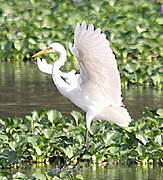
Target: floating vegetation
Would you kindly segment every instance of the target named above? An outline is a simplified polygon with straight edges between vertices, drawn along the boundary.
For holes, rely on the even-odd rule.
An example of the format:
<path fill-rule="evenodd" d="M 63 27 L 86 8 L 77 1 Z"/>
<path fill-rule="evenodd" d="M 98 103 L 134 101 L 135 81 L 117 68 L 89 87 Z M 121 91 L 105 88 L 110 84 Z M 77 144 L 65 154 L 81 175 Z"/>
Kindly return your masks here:
<path fill-rule="evenodd" d="M 0 119 L 0 167 L 3 168 L 17 167 L 22 163 L 26 162 L 45 163 L 53 163 L 59 166 L 58 167 L 74 154 L 80 150 L 85 142 L 85 121 L 82 115 L 77 112 L 72 112 L 72 118 L 67 118 L 61 115 L 61 113 L 54 110 L 39 110 L 33 112 L 31 116 L 27 116 L 23 118 L 10 118 Z M 93 123 L 92 128 L 93 134 L 90 138 L 90 146 L 86 153 L 82 159 L 84 161 L 92 163 L 105 163 L 128 164 L 132 163 L 136 164 L 143 163 L 154 163 L 163 164 L 163 151 L 162 146 L 163 142 L 162 138 L 163 130 L 163 109 L 159 109 L 156 111 L 146 109 L 144 112 L 146 117 L 133 121 L 129 127 L 125 129 L 111 123 L 97 121 Z M 74 159 L 75 164 L 76 159 Z"/>
<path fill-rule="evenodd" d="M 51 0 L 47 1 L 43 0 L 38 1 L 34 0 L 21 1 L 15 0 L 10 1 L 0 0 L 4 7 L 0 7 L 0 19 L 1 25 L 0 29 L 1 33 L 0 46 L 0 61 L 15 61 L 19 62 L 31 60 L 31 55 L 33 55 L 38 48 L 42 49 L 49 45 L 54 41 L 58 41 L 65 45 L 68 50 L 68 42 L 72 42 L 75 24 L 84 20 L 88 23 L 93 23 L 96 27 L 100 27 L 107 36 L 116 55 L 121 73 L 123 87 L 130 84 L 137 84 L 154 85 L 160 88 L 162 87 L 161 83 L 163 79 L 161 72 L 163 61 L 161 61 L 163 54 L 163 47 L 161 39 L 162 26 L 162 16 L 160 12 L 160 4 L 162 3 L 146 0 L 142 0 L 136 1 L 126 0 L 119 1 L 115 0 L 109 1 L 86 1 L 55 1 Z M 73 68 L 77 69 L 76 62 L 74 58 L 68 53 L 69 60 L 65 66 L 65 70 L 67 71 Z M 50 55 L 49 58 L 54 55 Z"/>

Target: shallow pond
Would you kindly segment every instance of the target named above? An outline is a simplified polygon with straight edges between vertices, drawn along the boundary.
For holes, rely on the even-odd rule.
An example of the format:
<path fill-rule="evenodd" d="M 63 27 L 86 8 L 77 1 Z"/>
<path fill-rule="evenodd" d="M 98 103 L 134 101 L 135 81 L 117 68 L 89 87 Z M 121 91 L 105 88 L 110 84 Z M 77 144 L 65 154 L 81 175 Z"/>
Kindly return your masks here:
<path fill-rule="evenodd" d="M 73 175 L 79 174 L 83 176 L 83 180 L 162 180 L 163 178 L 163 167 L 156 166 L 156 167 L 149 166 L 145 167 L 139 166 L 116 166 L 108 165 L 110 166 L 96 165 L 81 165 L 81 167 L 73 171 Z M 42 166 L 34 164 L 35 165 L 30 166 L 26 166 L 26 168 L 22 169 L 21 172 L 29 177 L 38 177 L 36 178 L 42 180 L 46 179 L 46 176 L 47 172 L 56 172 L 58 175 L 59 171 L 58 172 L 52 167 Z M 17 171 L 13 171 L 9 173 L 11 174 L 15 174 L 16 172 Z M 70 179 L 72 178 L 67 178 Z"/>
<path fill-rule="evenodd" d="M 39 71 L 34 63 L 32 65 L 31 63 L 22 65 L 17 65 L 9 63 L 1 63 L 0 66 L 0 118 L 8 117 L 23 116 L 28 114 L 34 110 L 39 109 L 56 109 L 61 112 L 65 115 L 67 115 L 73 110 L 80 110 L 72 104 L 69 100 L 61 95 L 54 86 L 50 75 L 46 75 L 40 72 Z M 159 90 L 152 88 L 144 88 L 140 86 L 131 86 L 128 88 L 123 90 L 124 103 L 127 107 L 131 115 L 134 119 L 142 116 L 141 111 L 147 106 L 153 109 L 163 107 L 163 93 Z"/>
<path fill-rule="evenodd" d="M 52 81 L 51 76 L 40 73 L 37 68 L 35 64 L 14 65 L 9 63 L 1 63 L 0 66 L 0 118 L 8 117 L 23 116 L 28 115 L 32 111 L 38 109 L 56 109 L 64 114 L 64 115 L 69 116 L 69 113 L 73 110 L 80 110 L 72 104 L 69 100 L 61 95 L 54 86 Z M 103 166 L 85 165 L 80 168 L 77 172 L 83 175 L 84 179 L 89 180 L 95 180 L 93 179 L 102 180 L 141 180 L 162 180 L 163 175 L 163 171 L 162 167 L 154 167 L 156 168 L 148 167 L 137 167 L 115 166 Z M 141 111 L 147 106 L 153 109 L 155 109 L 163 107 L 163 93 L 159 90 L 152 88 L 144 88 L 140 86 L 139 87 L 131 86 L 123 91 L 124 102 L 133 118 L 138 118 L 142 116 Z M 21 171 L 36 177 L 43 177 L 45 172 L 53 169 L 53 167 L 37 167 L 32 166 L 32 167 L 21 170 Z"/>

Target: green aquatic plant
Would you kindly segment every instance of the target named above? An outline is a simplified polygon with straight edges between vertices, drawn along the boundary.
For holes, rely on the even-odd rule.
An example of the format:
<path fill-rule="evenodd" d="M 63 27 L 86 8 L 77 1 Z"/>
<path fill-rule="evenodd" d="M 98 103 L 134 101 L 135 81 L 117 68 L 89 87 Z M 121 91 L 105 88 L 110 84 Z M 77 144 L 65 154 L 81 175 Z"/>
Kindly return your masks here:
<path fill-rule="evenodd" d="M 80 150 L 84 143 L 85 131 L 84 118 L 79 112 L 72 112 L 73 118 L 67 118 L 55 110 L 51 110 L 47 111 L 43 110 L 33 111 L 32 116 L 27 116 L 23 118 L 6 118 L 0 121 L 0 167 L 3 168 L 19 166 L 24 162 L 49 163 L 53 163 L 59 167 L 69 158 L 75 153 Z M 156 111 L 146 109 L 144 112 L 145 117 L 133 121 L 129 127 L 125 129 L 117 126 L 117 125 L 105 122 L 95 122 L 92 128 L 93 134 L 90 140 L 90 145 L 88 150 L 82 159 L 83 161 L 87 161 L 91 163 L 128 163 L 126 164 L 135 163 L 133 164 L 142 163 L 144 164 L 149 163 L 163 164 L 162 136 L 163 132 L 163 110 L 159 109 Z M 76 158 L 72 160 L 75 164 Z"/>
<path fill-rule="evenodd" d="M 1 24 L 0 29 L 1 34 L 0 43 L 0 61 L 19 61 L 17 62 L 31 60 L 31 56 L 38 48 L 42 49 L 49 45 L 54 41 L 58 41 L 65 45 L 68 50 L 68 42 L 72 42 L 73 36 L 73 30 L 77 22 L 81 22 L 84 20 L 88 23 L 92 23 L 103 30 L 107 36 L 115 53 L 118 60 L 120 72 L 121 72 L 122 80 L 124 86 L 134 83 L 139 84 L 154 85 L 161 88 L 162 76 L 161 71 L 163 64 L 161 60 L 163 55 L 161 36 L 162 28 L 162 16 L 160 13 L 160 3 L 147 0 L 141 0 L 137 1 L 125 0 L 120 1 L 116 0 L 108 1 L 107 0 L 101 1 L 81 1 L 77 2 L 71 1 L 47 1 L 43 0 L 39 1 L 34 0 L 22 1 L 14 0 L 10 1 L 0 0 L 4 7 L 0 7 L 0 20 Z M 75 58 L 70 57 L 64 68 L 66 72 L 77 67 Z M 69 52 L 69 57 L 71 56 Z"/>

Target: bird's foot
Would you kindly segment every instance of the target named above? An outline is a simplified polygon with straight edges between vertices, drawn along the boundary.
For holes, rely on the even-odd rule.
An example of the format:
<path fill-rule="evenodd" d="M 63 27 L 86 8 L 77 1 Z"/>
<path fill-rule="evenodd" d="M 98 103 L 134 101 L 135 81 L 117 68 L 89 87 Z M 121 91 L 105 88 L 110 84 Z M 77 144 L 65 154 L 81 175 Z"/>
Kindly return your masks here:
<path fill-rule="evenodd" d="M 73 170 L 78 164 L 84 155 L 88 148 L 87 144 L 86 146 L 85 144 L 80 151 L 80 152 L 75 154 L 70 158 L 66 161 L 62 167 L 62 169 L 64 169 L 69 166 L 71 165 Z M 77 160 L 75 164 L 71 164 L 73 163 L 73 159 L 77 157 L 78 156 Z"/>

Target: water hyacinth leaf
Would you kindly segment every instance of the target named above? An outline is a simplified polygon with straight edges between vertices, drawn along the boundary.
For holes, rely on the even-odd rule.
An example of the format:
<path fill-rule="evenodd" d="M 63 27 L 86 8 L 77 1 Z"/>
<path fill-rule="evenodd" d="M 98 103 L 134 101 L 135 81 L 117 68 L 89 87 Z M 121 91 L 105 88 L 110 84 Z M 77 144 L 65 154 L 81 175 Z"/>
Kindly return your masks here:
<path fill-rule="evenodd" d="M 21 50 L 23 43 L 19 40 L 15 40 L 14 42 L 14 46 L 19 52 Z"/>
<path fill-rule="evenodd" d="M 53 170 L 51 170 L 46 173 L 46 174 L 51 177 L 56 178 L 55 174 L 55 171 Z M 57 178 L 58 178 L 58 177 L 57 176 Z M 56 180 L 57 180 L 58 179 L 56 179 Z"/>
<path fill-rule="evenodd" d="M 140 27 L 138 24 L 136 27 L 137 32 L 140 33 L 146 31 L 148 29 L 145 27 Z"/>
<path fill-rule="evenodd" d="M 32 176 L 38 178 L 35 180 L 46 180 L 47 178 L 45 174 L 44 173 L 40 173 L 40 171 L 37 172 L 36 170 L 32 175 Z"/>
<path fill-rule="evenodd" d="M 80 113 L 76 111 L 72 111 L 71 114 L 75 120 L 76 124 L 77 125 L 78 125 L 79 119 L 81 116 L 81 114 Z"/>
<path fill-rule="evenodd" d="M 51 137 L 54 132 L 54 130 L 50 129 L 44 129 L 43 132 L 44 136 L 48 139 Z"/>
<path fill-rule="evenodd" d="M 19 179 L 24 179 L 22 180 L 27 179 L 26 175 L 20 172 L 15 173 L 17 174 L 13 174 L 13 179 L 16 179 L 14 180 Z"/>
<path fill-rule="evenodd" d="M 137 146 L 136 150 L 141 157 L 143 153 L 143 151 L 142 146 L 139 142 L 138 144 L 138 148 Z"/>
<path fill-rule="evenodd" d="M 75 178 L 77 179 L 75 180 L 84 180 L 84 177 L 82 175 L 78 174 L 78 176 L 77 174 Z"/>
<path fill-rule="evenodd" d="M 125 68 L 128 72 L 133 73 L 134 71 L 134 69 L 132 65 L 130 64 L 126 64 Z"/>
<path fill-rule="evenodd" d="M 62 179 L 56 176 L 53 176 L 52 180 L 60 180 Z"/>
<path fill-rule="evenodd" d="M 11 40 L 15 37 L 15 34 L 11 33 L 8 33 L 7 36 L 8 39 Z"/>
<path fill-rule="evenodd" d="M 47 113 L 48 119 L 52 124 L 53 122 L 53 121 L 62 117 L 61 113 L 55 110 L 49 110 Z"/>
<path fill-rule="evenodd" d="M 62 171 L 59 175 L 60 179 L 61 178 L 71 177 L 73 175 L 73 171 L 71 170 L 64 170 L 66 171 Z"/>
<path fill-rule="evenodd" d="M 56 1 L 51 9 L 49 1 L 44 2 L 42 7 L 40 7 L 40 2 L 36 0 L 32 0 L 24 6 L 18 1 L 14 0 L 13 2 L 15 6 L 9 5 L 8 1 L 2 0 L 3 8 L 0 12 L 2 15 L 0 19 L 3 29 L 2 27 L 1 40 L 1 46 L 0 53 L 2 61 L 8 60 L 21 62 L 26 59 L 30 60 L 29 50 L 31 53 L 36 50 L 36 43 L 38 48 L 44 49 L 49 45 L 49 41 L 55 41 L 62 42 L 64 45 L 73 40 L 73 35 L 74 27 L 77 21 L 81 22 L 84 18 L 86 22 L 95 24 L 95 26 L 100 28 L 106 33 L 107 38 L 111 40 L 111 46 L 116 55 L 122 75 L 126 81 L 122 83 L 126 86 L 126 82 L 138 83 L 134 81 L 135 76 L 128 73 L 132 68 L 126 73 L 126 69 L 122 61 L 128 64 L 132 64 L 135 59 L 140 66 L 138 72 L 133 72 L 140 76 L 139 83 L 145 83 L 149 85 L 154 85 L 158 87 L 163 86 L 156 83 L 154 84 L 150 76 L 146 76 L 142 75 L 147 71 L 146 65 L 149 64 L 153 69 L 153 71 L 160 71 L 162 62 L 161 61 L 163 53 L 161 43 L 161 38 L 158 38 L 162 29 L 161 22 L 162 17 L 159 14 L 159 3 L 152 3 L 149 1 L 141 0 L 141 2 L 135 1 L 132 3 L 123 3 L 120 1 L 112 0 L 107 2 L 103 1 L 98 1 L 91 3 L 88 7 L 88 1 L 83 1 L 79 0 L 74 3 L 70 3 L 70 1 Z M 71 70 L 74 60 L 69 63 L 69 66 L 64 66 L 64 70 Z M 156 54 L 159 56 L 153 59 L 155 60 L 151 63 L 151 54 Z M 88 15 L 82 7 L 86 7 L 90 14 Z M 154 65 L 157 61 L 160 65 L 158 69 Z M 22 56 L 19 55 L 21 48 L 23 51 Z M 148 14 L 149 15 L 144 18 L 144 14 Z M 90 20 L 89 16 L 94 18 Z M 23 42 L 21 46 L 19 42 Z M 12 48 L 13 44 L 15 48 Z M 68 57 L 72 57 L 70 54 Z"/>
<path fill-rule="evenodd" d="M 95 163 L 96 163 L 96 161 L 97 157 L 94 155 L 90 158 L 92 158 L 92 162 Z"/>
<path fill-rule="evenodd" d="M 36 144 L 34 147 L 38 156 L 42 155 L 42 151 L 40 149 Z"/>
<path fill-rule="evenodd" d="M 36 43 L 36 41 L 34 40 L 35 39 L 29 38 L 28 42 L 35 45 Z"/>
<path fill-rule="evenodd" d="M 110 147 L 109 146 L 108 151 L 109 149 L 112 154 L 116 154 L 119 150 L 119 147 L 117 147 L 111 146 L 113 147 Z"/>
<path fill-rule="evenodd" d="M 39 119 L 38 113 L 39 112 L 35 111 L 33 112 L 32 113 L 32 120 L 36 120 Z"/>
<path fill-rule="evenodd" d="M 0 134 L 0 140 L 4 140 L 2 141 L 7 143 L 8 141 L 8 136 L 4 134 Z"/>
<path fill-rule="evenodd" d="M 51 110 L 47 112 L 48 119 L 52 124 L 55 119 L 56 117 L 56 112 L 53 110 Z"/>
<path fill-rule="evenodd" d="M 159 109 L 158 108 L 157 113 L 160 117 L 161 118 L 163 118 L 163 109 Z"/>
<path fill-rule="evenodd" d="M 104 136 L 104 140 L 105 144 L 109 144 L 113 143 L 113 138 L 115 137 L 115 133 L 110 131 L 106 131 L 108 132 L 105 132 Z"/>
<path fill-rule="evenodd" d="M 154 85 L 159 84 L 160 84 L 161 80 L 162 79 L 160 74 L 158 73 L 157 73 L 151 77 L 153 81 L 153 83 Z"/>
<path fill-rule="evenodd" d="M 67 158 L 71 158 L 73 155 L 73 151 L 72 147 L 68 147 L 64 149 L 63 150 L 66 155 L 67 156 L 69 157 Z"/>
<path fill-rule="evenodd" d="M 37 155 L 41 155 L 42 153 L 42 152 L 38 146 L 37 143 L 38 137 L 33 137 L 35 136 L 32 137 L 28 137 L 28 142 L 30 142 L 33 146 L 33 147 L 35 150 L 37 154 Z"/>
<path fill-rule="evenodd" d="M 84 142 L 84 138 L 83 135 L 77 135 L 76 137 L 79 143 L 82 144 Z"/>
<path fill-rule="evenodd" d="M 162 135 L 158 135 L 155 137 L 155 141 L 161 145 L 162 145 L 162 141 L 163 143 L 162 139 L 163 139 Z"/>
<path fill-rule="evenodd" d="M 7 180 L 9 179 L 1 174 L 0 175 L 0 180 Z"/>
<path fill-rule="evenodd" d="M 18 142 L 10 142 L 8 143 L 10 147 L 14 152 L 18 144 L 16 143 Z"/>
<path fill-rule="evenodd" d="M 148 141 L 147 136 L 142 134 L 136 134 L 136 138 L 140 140 L 145 146 Z"/>
<path fill-rule="evenodd" d="M 50 111 L 36 111 L 37 117 L 34 122 L 29 116 L 26 118 L 5 118 L 3 121 L 3 129 L 8 129 L 4 132 L 0 131 L 1 136 L 0 141 L 0 167 L 6 167 L 6 164 L 11 165 L 17 162 L 23 162 L 30 159 L 31 161 L 38 162 L 48 162 L 48 159 L 54 156 L 65 159 L 72 157 L 73 154 L 79 151 L 83 145 L 85 136 L 85 128 L 82 121 L 78 120 L 78 126 L 74 123 L 74 119 L 69 119 L 62 116 L 62 121 L 59 116 L 54 120 L 57 126 L 53 126 L 48 120 L 47 113 Z M 82 160 L 96 163 L 104 161 L 129 162 L 132 157 L 132 162 L 137 163 L 142 162 L 147 156 L 148 158 L 146 161 L 152 160 L 157 163 L 162 161 L 162 128 L 161 126 L 162 122 L 158 110 L 153 110 L 145 109 L 144 113 L 146 117 L 141 118 L 136 120 L 131 123 L 128 129 L 124 129 L 112 123 L 100 122 L 94 122 L 94 126 L 102 127 L 102 129 L 98 131 L 90 137 L 90 145 L 88 150 Z M 34 124 L 33 132 L 32 130 L 31 122 L 32 120 Z M 25 131 L 22 123 L 28 127 Z M 73 162 L 74 164 L 78 158 L 74 158 Z M 66 132 L 62 130 L 66 128 Z M 4 134 L 6 138 L 2 138 Z M 45 123 L 46 120 L 49 123 Z M 156 162 L 156 156 L 158 161 Z"/>
<path fill-rule="evenodd" d="M 34 145 L 37 143 L 37 137 L 31 136 L 32 137 L 28 137 L 28 142 Z"/>

